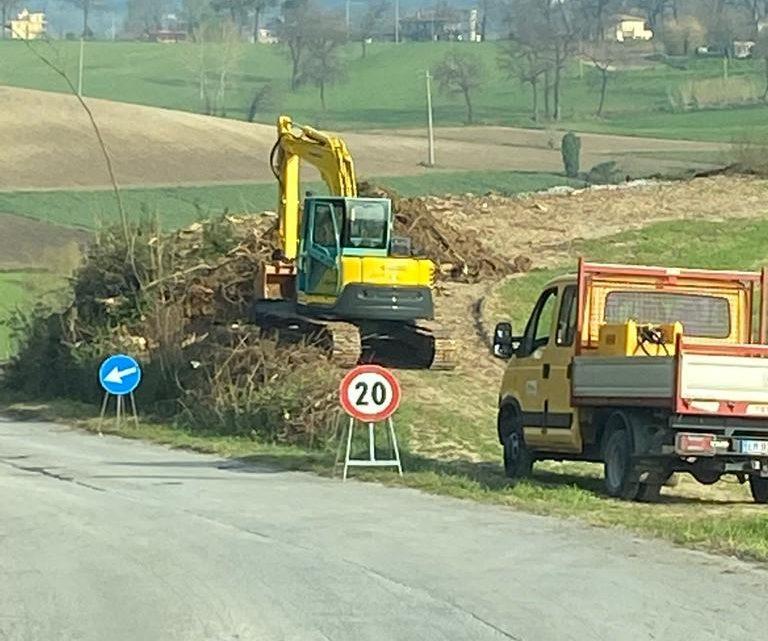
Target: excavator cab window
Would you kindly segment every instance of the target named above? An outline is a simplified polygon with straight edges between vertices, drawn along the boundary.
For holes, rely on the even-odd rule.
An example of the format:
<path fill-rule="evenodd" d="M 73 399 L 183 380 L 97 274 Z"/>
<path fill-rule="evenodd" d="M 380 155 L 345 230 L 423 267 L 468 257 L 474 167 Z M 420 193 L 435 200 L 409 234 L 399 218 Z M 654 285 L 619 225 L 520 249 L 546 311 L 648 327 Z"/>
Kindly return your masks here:
<path fill-rule="evenodd" d="M 318 202 L 315 207 L 313 230 L 313 242 L 317 245 L 321 246 L 329 250 L 334 250 L 336 247 L 335 229 L 334 220 L 335 214 L 331 203 Z"/>
<path fill-rule="evenodd" d="M 367 249 L 387 249 L 389 230 L 389 211 L 383 202 L 376 202 L 349 200 L 347 204 L 346 217 L 344 228 L 344 239 L 343 243 L 345 247 Z"/>

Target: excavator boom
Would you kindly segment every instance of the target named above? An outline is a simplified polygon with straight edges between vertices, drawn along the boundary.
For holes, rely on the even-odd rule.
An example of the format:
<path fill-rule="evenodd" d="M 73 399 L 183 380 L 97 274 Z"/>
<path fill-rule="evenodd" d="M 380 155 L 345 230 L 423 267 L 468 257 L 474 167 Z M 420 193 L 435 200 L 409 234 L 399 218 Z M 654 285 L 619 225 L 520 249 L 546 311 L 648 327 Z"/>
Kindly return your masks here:
<path fill-rule="evenodd" d="M 308 127 L 298 127 L 298 131 L 291 118 L 287 116 L 280 116 L 278 120 L 278 139 L 272 151 L 272 168 L 278 180 L 278 201 L 279 231 L 284 259 L 291 260 L 297 258 L 301 212 L 300 199 L 300 161 L 304 160 L 317 168 L 331 195 L 341 197 L 357 197 L 357 190 L 353 160 L 343 140 Z"/>

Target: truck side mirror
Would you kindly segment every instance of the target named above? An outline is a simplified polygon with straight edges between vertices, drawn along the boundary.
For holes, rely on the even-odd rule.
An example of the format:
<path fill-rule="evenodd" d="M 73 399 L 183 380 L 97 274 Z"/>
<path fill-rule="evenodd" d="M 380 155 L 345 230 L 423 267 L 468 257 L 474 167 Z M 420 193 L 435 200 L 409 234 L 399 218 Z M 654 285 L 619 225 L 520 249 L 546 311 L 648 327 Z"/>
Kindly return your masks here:
<path fill-rule="evenodd" d="M 519 343 L 512 334 L 512 324 L 508 322 L 500 322 L 495 326 L 493 341 L 493 355 L 498 358 L 505 359 L 509 359 L 514 353 Z"/>

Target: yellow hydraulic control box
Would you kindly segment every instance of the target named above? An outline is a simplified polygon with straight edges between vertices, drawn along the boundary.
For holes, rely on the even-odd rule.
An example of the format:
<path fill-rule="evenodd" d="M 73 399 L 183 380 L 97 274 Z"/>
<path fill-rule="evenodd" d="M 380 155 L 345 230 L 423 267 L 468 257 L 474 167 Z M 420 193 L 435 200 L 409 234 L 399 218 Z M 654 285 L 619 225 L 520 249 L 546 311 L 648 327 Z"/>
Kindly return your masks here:
<path fill-rule="evenodd" d="M 634 320 L 630 320 L 625 323 L 609 324 L 602 324 L 599 329 L 599 336 L 597 354 L 604 356 L 674 356 L 677 337 L 683 334 L 683 325 L 679 322 L 657 325 L 638 325 Z"/>

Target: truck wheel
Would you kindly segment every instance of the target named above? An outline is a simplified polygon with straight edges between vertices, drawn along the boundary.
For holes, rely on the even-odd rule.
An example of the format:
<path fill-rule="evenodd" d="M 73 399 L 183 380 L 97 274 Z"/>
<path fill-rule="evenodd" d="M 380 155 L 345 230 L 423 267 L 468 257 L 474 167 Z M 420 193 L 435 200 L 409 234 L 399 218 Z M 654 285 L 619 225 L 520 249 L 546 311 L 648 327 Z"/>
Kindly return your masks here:
<path fill-rule="evenodd" d="M 499 418 L 506 433 L 503 437 L 503 456 L 505 475 L 512 480 L 530 476 L 533 465 L 533 457 L 525 443 L 522 425 L 518 412 L 511 408 L 504 408 Z"/>
<path fill-rule="evenodd" d="M 754 476 L 750 476 L 749 481 L 750 488 L 753 499 L 756 503 L 764 504 L 768 503 L 768 478 Z"/>
<path fill-rule="evenodd" d="M 660 498 L 661 485 L 652 483 L 640 483 L 635 499 L 642 502 L 657 502 Z"/>
<path fill-rule="evenodd" d="M 612 430 L 609 435 L 604 450 L 604 483 L 606 491 L 609 496 L 630 500 L 634 499 L 638 496 L 639 484 L 635 477 L 631 457 L 631 444 L 629 433 L 626 429 L 617 428 Z"/>

